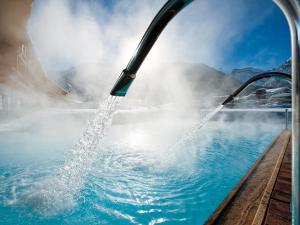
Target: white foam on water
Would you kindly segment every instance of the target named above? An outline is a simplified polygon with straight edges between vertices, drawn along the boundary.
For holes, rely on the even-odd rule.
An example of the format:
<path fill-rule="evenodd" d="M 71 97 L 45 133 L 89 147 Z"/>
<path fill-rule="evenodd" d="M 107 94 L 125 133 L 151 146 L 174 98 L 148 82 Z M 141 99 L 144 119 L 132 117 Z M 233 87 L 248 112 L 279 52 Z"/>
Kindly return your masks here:
<path fill-rule="evenodd" d="M 113 114 L 121 98 L 119 97 L 110 96 L 103 104 L 101 104 L 93 119 L 89 121 L 87 127 L 79 141 L 73 147 L 69 158 L 65 162 L 63 166 L 59 168 L 56 174 L 44 180 L 25 192 L 22 197 L 22 202 L 31 207 L 35 211 L 44 215 L 55 215 L 61 211 L 73 208 L 76 204 L 75 196 L 80 191 L 84 184 L 87 175 L 92 167 L 93 162 L 96 160 L 98 152 L 97 146 L 105 134 L 107 129 L 111 126 L 111 122 Z"/>

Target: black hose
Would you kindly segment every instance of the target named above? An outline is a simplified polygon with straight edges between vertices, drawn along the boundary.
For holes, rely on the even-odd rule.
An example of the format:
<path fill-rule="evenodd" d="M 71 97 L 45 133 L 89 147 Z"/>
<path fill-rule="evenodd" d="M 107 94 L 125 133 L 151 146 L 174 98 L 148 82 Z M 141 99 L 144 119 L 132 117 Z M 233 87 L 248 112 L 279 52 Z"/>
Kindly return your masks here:
<path fill-rule="evenodd" d="M 119 78 L 112 89 L 110 94 L 116 96 L 126 96 L 127 91 L 135 77 L 135 75 L 146 57 L 156 41 L 163 30 L 173 17 L 186 6 L 194 0 L 168 0 L 165 4 L 156 15 L 147 29 L 140 42 L 134 54 L 130 60 L 126 68 L 122 72 Z"/>
<path fill-rule="evenodd" d="M 225 105 L 230 102 L 243 90 L 249 85 L 254 82 L 261 79 L 275 77 L 282 79 L 286 79 L 291 80 L 291 75 L 281 72 L 273 71 L 275 72 L 267 72 L 261 73 L 251 78 L 244 83 L 235 91 L 228 97 L 225 100 L 222 104 L 223 105 Z"/>

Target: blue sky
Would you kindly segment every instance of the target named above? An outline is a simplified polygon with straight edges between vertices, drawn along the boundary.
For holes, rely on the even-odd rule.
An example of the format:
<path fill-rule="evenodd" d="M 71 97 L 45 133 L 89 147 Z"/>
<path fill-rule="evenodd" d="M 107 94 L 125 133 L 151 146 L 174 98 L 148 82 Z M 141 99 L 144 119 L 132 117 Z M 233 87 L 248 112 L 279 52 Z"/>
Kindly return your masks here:
<path fill-rule="evenodd" d="M 274 1 L 262 0 L 265 1 L 265 6 L 270 8 L 271 12 L 265 17 L 261 24 L 257 24 L 253 29 L 251 29 L 244 33 L 243 38 L 232 47 L 227 63 L 230 65 L 234 65 L 236 62 L 243 61 L 242 65 L 243 63 L 246 67 L 246 63 L 250 66 L 254 66 L 264 68 L 271 68 L 281 63 L 287 59 L 291 56 L 290 45 L 290 37 L 288 25 L 286 20 L 283 14 L 279 8 L 272 2 Z M 261 11 L 257 11 L 258 15 Z M 253 18 L 249 18 L 250 20 Z"/>
<path fill-rule="evenodd" d="M 271 0 L 243 0 L 246 2 L 251 2 L 251 6 L 254 8 L 254 12 L 253 16 L 259 16 L 259 14 L 266 14 L 260 23 L 257 24 L 249 29 L 245 29 L 244 33 L 239 41 L 230 46 L 228 57 L 220 67 L 226 70 L 239 66 L 244 67 L 248 66 L 259 67 L 263 69 L 269 69 L 273 67 L 276 67 L 291 56 L 290 45 L 290 38 L 288 24 L 283 14 L 277 5 Z M 109 9 L 112 9 L 114 4 L 118 1 L 115 0 L 95 0 Z M 230 4 L 234 4 L 234 0 L 224 0 L 223 3 L 227 2 Z M 249 20 L 254 19 L 250 17 Z M 192 3 L 191 5 L 188 7 L 192 7 Z"/>
<path fill-rule="evenodd" d="M 159 48 L 167 48 L 168 42 L 176 43 L 176 48 L 169 47 L 168 51 L 174 51 L 174 61 L 187 61 L 197 63 L 205 63 L 228 72 L 233 68 L 250 67 L 255 67 L 263 69 L 271 69 L 277 66 L 290 57 L 290 39 L 288 26 L 284 16 L 272 0 L 196 0 L 174 19 L 164 32 L 167 33 L 158 39 L 162 39 L 154 51 L 159 52 Z M 87 42 L 97 41 L 101 42 L 101 46 L 92 45 L 88 46 L 95 51 L 105 51 L 105 57 L 114 59 L 126 50 L 127 59 L 134 50 L 151 20 L 165 1 L 160 0 L 67 0 L 64 6 L 60 1 L 56 1 L 56 5 L 50 0 L 38 0 L 34 6 L 31 24 L 31 35 L 43 65 L 47 68 L 53 67 L 66 68 L 72 66 L 72 62 L 78 60 L 74 55 L 87 56 L 82 58 L 92 60 L 94 56 L 96 61 L 104 61 L 102 54 L 91 54 L 82 49 L 74 50 Z M 65 34 L 61 34 L 52 28 L 48 21 L 55 20 L 51 16 L 58 17 L 63 21 L 69 21 L 65 26 L 74 28 L 69 35 L 67 43 L 60 43 L 59 37 L 64 38 Z M 77 17 L 81 17 L 81 23 L 89 14 L 99 28 L 85 31 L 85 35 L 79 40 L 76 35 L 86 28 L 84 23 L 78 26 Z M 52 51 L 43 49 L 47 44 L 54 49 L 58 46 L 69 45 L 69 49 L 58 49 Z M 55 39 L 47 34 L 43 36 L 42 32 L 45 33 L 46 26 L 50 34 L 54 32 L 59 36 Z M 64 16 L 54 15 L 57 11 L 55 7 L 67 7 L 61 11 Z M 94 32 L 96 37 L 87 36 L 88 32 Z M 125 42 L 130 44 L 130 48 L 123 48 Z M 119 34 L 124 34 L 125 40 L 118 38 Z M 59 18 L 54 27 L 61 26 Z M 110 34 L 109 38 L 103 38 L 103 34 Z M 207 27 L 204 17 L 210 17 L 207 21 Z M 61 52 L 72 52 L 65 55 Z M 47 10 L 51 5 L 53 10 Z M 205 12 L 208 8 L 212 12 Z M 83 37 L 89 38 L 84 41 Z M 73 43 L 72 47 L 68 42 Z M 89 8 L 85 12 L 84 8 Z M 107 48 L 112 45 L 112 49 Z M 74 23 L 70 22 L 73 18 Z M 73 37 L 77 39 L 72 41 Z"/>

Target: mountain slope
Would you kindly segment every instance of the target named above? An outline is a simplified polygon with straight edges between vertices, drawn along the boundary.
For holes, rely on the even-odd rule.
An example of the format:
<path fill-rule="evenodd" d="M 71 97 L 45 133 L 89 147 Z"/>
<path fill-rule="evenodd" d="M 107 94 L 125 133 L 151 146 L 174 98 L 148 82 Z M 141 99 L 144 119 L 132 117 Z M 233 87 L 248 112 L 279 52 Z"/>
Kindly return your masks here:
<path fill-rule="evenodd" d="M 245 82 L 246 81 L 253 76 L 254 76 L 260 73 L 267 72 L 271 72 L 266 70 L 265 71 L 260 69 L 249 67 L 250 68 L 233 69 L 229 76 L 233 79 L 241 82 Z M 256 86 L 270 88 L 275 88 L 284 86 L 289 88 L 290 84 L 289 83 L 283 80 L 281 80 L 277 78 L 266 78 L 268 79 L 263 79 L 256 82 L 255 83 Z M 283 72 L 289 74 L 291 74 L 291 60 L 289 59 L 282 64 L 278 67 L 271 70 L 272 71 L 276 71 Z"/>
<path fill-rule="evenodd" d="M 231 73 L 230 72 L 230 77 L 235 80 L 242 82 L 244 82 L 249 79 L 255 75 L 259 74 L 260 73 L 264 72 L 264 70 L 259 69 L 251 67 L 246 67 L 248 68 L 233 69 Z"/>

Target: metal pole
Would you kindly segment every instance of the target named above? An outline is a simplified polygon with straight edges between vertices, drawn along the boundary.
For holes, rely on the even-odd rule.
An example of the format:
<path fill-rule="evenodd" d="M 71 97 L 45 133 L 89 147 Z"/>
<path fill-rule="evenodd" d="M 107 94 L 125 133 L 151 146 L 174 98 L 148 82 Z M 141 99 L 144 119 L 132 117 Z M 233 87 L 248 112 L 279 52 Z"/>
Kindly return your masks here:
<path fill-rule="evenodd" d="M 285 109 L 285 129 L 288 129 L 288 109 Z"/>
<path fill-rule="evenodd" d="M 299 219 L 300 214 L 299 205 L 300 198 L 299 193 L 299 180 L 300 170 L 299 165 L 300 153 L 300 148 L 299 144 L 300 136 L 299 130 L 300 124 L 299 116 L 300 112 L 300 95 L 300 73 L 299 69 L 300 49 L 299 31 L 300 33 L 300 0 L 274 0 L 281 9 L 285 15 L 288 21 L 291 35 L 292 49 L 292 221 L 293 225 L 299 225 L 300 222 Z"/>

